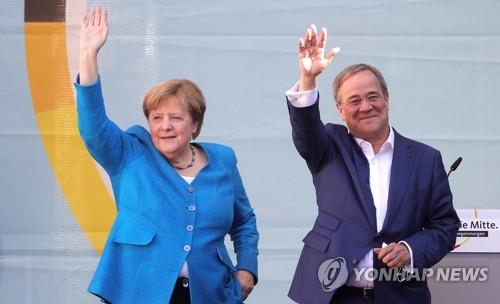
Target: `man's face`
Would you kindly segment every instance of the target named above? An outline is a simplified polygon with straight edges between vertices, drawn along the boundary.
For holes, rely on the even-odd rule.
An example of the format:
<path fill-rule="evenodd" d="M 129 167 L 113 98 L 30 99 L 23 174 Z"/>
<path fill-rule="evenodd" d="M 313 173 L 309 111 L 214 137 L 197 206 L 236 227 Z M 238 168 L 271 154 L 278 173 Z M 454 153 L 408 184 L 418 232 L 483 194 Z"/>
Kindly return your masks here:
<path fill-rule="evenodd" d="M 368 70 L 363 70 L 353 75 L 344 81 L 338 92 L 339 99 L 336 105 L 341 117 L 346 123 L 352 135 L 368 141 L 384 140 L 388 133 L 389 127 L 388 114 L 389 106 L 388 99 L 388 95 L 383 93 L 380 83 L 374 74 Z"/>

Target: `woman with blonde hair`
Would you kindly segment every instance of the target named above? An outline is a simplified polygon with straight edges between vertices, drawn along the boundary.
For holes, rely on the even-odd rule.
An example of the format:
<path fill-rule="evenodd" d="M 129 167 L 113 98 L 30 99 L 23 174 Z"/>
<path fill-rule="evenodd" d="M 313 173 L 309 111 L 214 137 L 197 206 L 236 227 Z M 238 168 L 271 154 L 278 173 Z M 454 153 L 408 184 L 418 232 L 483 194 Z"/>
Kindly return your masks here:
<path fill-rule="evenodd" d="M 93 279 L 88 290 L 108 303 L 242 303 L 257 282 L 257 249 L 258 237 L 255 216 L 246 194 L 236 165 L 237 161 L 233 149 L 219 144 L 194 142 L 201 130 L 205 109 L 205 100 L 199 86 L 188 80 L 169 80 L 152 87 L 144 96 L 143 109 L 150 130 L 135 125 L 124 132 L 108 118 L 105 111 L 97 62 L 97 56 L 108 35 L 107 11 L 96 6 L 84 19 L 81 26 L 79 75 L 75 84 L 77 94 L 78 122 L 81 136 L 94 159 L 105 169 L 111 179 L 118 212 Z M 234 267 L 223 242 L 227 233 L 233 242 L 237 260 Z"/>

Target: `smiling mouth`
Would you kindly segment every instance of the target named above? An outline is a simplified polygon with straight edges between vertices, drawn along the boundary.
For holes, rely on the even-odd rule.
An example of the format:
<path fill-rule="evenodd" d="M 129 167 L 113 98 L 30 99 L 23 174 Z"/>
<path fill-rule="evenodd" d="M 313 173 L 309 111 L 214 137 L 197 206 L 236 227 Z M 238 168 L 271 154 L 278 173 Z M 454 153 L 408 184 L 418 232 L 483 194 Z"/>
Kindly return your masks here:
<path fill-rule="evenodd" d="M 359 119 L 360 121 L 369 119 L 373 118 L 377 118 L 377 116 L 375 115 L 371 115 L 373 116 L 369 116 L 363 117 Z"/>

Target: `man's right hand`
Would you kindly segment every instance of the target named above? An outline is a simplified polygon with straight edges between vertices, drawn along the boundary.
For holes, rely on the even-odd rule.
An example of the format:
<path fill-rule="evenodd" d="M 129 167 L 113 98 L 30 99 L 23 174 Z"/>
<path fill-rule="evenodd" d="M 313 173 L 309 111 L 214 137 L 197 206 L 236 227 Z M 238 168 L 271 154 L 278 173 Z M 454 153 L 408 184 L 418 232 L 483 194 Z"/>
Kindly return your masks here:
<path fill-rule="evenodd" d="M 322 28 L 318 39 L 316 26 L 313 24 L 306 30 L 304 38 L 299 40 L 298 44 L 299 48 L 298 56 L 299 55 L 300 78 L 299 91 L 311 90 L 316 87 L 316 77 L 332 62 L 334 57 L 341 49 L 337 47 L 332 49 L 325 54 L 325 48 L 327 37 L 327 33 L 326 28 Z"/>

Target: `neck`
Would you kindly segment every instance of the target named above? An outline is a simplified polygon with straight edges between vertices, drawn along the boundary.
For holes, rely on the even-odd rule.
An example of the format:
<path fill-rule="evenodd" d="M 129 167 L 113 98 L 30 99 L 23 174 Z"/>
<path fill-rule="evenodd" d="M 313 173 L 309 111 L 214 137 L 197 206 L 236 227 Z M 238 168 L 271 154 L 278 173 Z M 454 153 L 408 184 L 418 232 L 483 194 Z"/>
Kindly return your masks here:
<path fill-rule="evenodd" d="M 184 170 L 189 168 L 193 166 L 196 159 L 195 155 L 196 155 L 195 151 L 192 145 L 188 143 L 188 146 L 182 151 L 178 157 L 174 158 L 167 159 L 171 166 L 178 170 Z"/>
<path fill-rule="evenodd" d="M 386 128 L 384 128 L 383 132 L 379 132 L 379 134 L 377 134 L 371 137 L 365 137 L 359 136 L 353 133 L 351 133 L 352 136 L 356 137 L 365 141 L 366 141 L 371 144 L 374 154 L 378 154 L 378 153 L 383 145 L 387 140 L 390 134 L 390 127 L 388 124 Z"/>
<path fill-rule="evenodd" d="M 384 132 L 380 132 L 382 133 L 378 136 L 374 138 L 370 139 L 366 139 L 372 146 L 373 150 L 375 155 L 379 153 L 380 150 L 383 145 L 387 140 L 389 136 L 390 132 L 390 128 L 388 125 Z"/>

